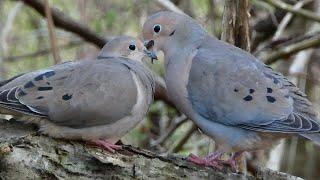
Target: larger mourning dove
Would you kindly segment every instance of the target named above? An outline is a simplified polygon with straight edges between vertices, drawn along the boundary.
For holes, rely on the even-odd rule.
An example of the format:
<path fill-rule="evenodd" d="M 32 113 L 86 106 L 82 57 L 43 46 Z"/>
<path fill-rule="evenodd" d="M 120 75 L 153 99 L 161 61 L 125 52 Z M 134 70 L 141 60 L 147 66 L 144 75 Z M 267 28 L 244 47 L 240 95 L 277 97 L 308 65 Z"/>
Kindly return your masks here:
<path fill-rule="evenodd" d="M 171 12 L 160 12 L 149 17 L 143 26 L 143 36 L 149 46 L 153 45 L 153 50 L 163 50 L 165 57 L 165 67 L 166 73 L 165 78 L 168 94 L 178 109 L 194 121 L 203 132 L 213 138 L 219 145 L 219 151 L 235 151 L 239 152 L 270 148 L 279 138 L 294 135 L 300 135 L 320 143 L 319 123 L 311 104 L 304 94 L 292 83 L 282 75 L 274 71 L 250 54 L 234 46 L 221 41 L 207 33 L 200 24 L 188 16 Z M 201 164 L 214 165 L 219 156 L 210 156 L 205 159 L 200 159 L 190 155 L 190 160 Z M 229 162 L 234 166 L 234 156 Z"/>
<path fill-rule="evenodd" d="M 19 116 L 23 115 L 21 121 L 35 123 L 40 126 L 40 131 L 53 137 L 71 139 L 79 139 L 93 142 L 112 152 L 121 147 L 113 144 L 117 141 L 143 119 L 153 98 L 154 84 L 152 73 L 140 63 L 144 53 L 148 53 L 144 47 L 142 42 L 135 38 L 125 36 L 121 36 L 114 39 L 105 45 L 97 59 L 63 63 L 46 69 L 28 73 L 11 79 L 3 83 L 0 89 L 0 112 Z"/>

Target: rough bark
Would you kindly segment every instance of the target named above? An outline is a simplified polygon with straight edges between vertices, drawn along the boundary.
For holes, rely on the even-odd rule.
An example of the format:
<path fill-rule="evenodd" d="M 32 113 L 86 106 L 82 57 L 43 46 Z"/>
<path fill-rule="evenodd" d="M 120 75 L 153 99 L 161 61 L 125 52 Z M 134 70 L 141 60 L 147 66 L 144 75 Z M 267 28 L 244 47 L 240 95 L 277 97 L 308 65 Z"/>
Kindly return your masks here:
<path fill-rule="evenodd" d="M 160 155 L 144 150 L 125 145 L 122 150 L 112 154 L 93 146 L 82 142 L 55 139 L 37 134 L 34 126 L 29 125 L 25 125 L 15 121 L 7 121 L 0 118 L 0 179 L 83 179 L 179 179 L 243 179 L 302 179 L 284 173 L 274 172 L 270 170 L 259 170 L 255 176 L 231 173 L 227 167 L 220 171 L 207 168 L 203 168 L 190 163 L 179 157 L 172 155 Z"/>
<path fill-rule="evenodd" d="M 250 44 L 249 17 L 249 0 L 226 0 L 225 3 L 224 7 L 224 11 L 222 23 L 223 30 L 221 39 L 227 42 L 243 49 L 250 52 Z"/>

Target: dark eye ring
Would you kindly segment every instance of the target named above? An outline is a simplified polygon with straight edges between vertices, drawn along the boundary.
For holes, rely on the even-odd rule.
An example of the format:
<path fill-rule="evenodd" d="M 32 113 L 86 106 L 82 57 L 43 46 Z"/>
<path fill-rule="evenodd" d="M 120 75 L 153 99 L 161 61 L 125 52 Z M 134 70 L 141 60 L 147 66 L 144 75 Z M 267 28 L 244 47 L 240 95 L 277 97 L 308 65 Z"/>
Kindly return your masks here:
<path fill-rule="evenodd" d="M 136 46 L 132 44 L 130 46 L 129 44 L 129 49 L 133 51 L 136 49 Z"/>
<path fill-rule="evenodd" d="M 154 25 L 153 29 L 155 33 L 159 33 L 161 30 L 161 25 L 157 24 L 155 25 Z"/>

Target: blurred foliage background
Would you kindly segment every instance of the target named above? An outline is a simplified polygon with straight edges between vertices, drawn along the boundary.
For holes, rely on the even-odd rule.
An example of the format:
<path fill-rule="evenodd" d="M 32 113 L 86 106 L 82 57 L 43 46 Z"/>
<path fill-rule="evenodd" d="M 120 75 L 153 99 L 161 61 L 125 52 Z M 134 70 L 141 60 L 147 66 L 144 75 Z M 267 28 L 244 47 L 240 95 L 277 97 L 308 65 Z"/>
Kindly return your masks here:
<path fill-rule="evenodd" d="M 289 15 L 286 10 L 278 9 L 268 1 L 258 0 L 250 0 L 250 24 L 251 52 L 261 59 L 267 62 L 275 69 L 286 75 L 306 93 L 319 112 L 320 102 L 320 50 L 316 48 L 319 46 L 319 22 L 306 17 L 294 15 L 285 21 L 284 17 Z M 23 73 L 50 66 L 54 64 L 51 52 L 47 21 L 34 10 L 20 0 L 0 0 L 0 79 L 4 79 Z M 141 26 L 149 14 L 169 8 L 160 0 L 64 0 L 49 0 L 50 6 L 58 9 L 77 22 L 87 27 L 99 35 L 107 39 L 124 34 L 139 37 Z M 173 108 L 160 101 L 155 101 L 152 106 L 148 115 L 142 123 L 122 139 L 123 143 L 130 144 L 161 153 L 178 153 L 184 156 L 193 153 L 203 157 L 214 150 L 214 141 L 202 134 L 191 122 Z M 318 179 L 320 175 L 318 168 L 320 164 L 320 149 L 311 143 L 298 138 L 293 138 L 283 142 L 271 151 L 252 153 L 248 154 L 248 163 L 249 167 L 264 166 L 310 179 Z M 223 30 L 222 21 L 225 0 L 172 0 L 171 3 L 200 22 L 209 32 L 219 38 Z M 55 27 L 55 33 L 60 54 L 62 61 L 78 60 L 94 58 L 100 50 L 97 46 L 87 42 L 77 35 Z M 301 49 L 296 54 L 290 53 L 270 60 L 272 54 L 292 45 L 302 43 L 316 37 L 318 42 L 307 48 Z M 302 8 L 320 16 L 320 0 L 286 0 L 282 2 L 297 6 L 300 2 Z M 161 60 L 152 65 L 146 64 L 161 76 L 164 74 Z"/>

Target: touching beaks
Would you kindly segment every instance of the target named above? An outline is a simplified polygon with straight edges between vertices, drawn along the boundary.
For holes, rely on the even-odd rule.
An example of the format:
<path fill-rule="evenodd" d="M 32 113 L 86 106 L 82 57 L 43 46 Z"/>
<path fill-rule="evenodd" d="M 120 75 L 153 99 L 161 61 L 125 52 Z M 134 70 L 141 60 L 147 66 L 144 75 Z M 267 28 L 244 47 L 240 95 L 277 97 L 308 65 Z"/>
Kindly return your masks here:
<path fill-rule="evenodd" d="M 145 46 L 147 50 L 144 50 L 144 52 L 147 56 L 151 58 L 151 62 L 153 63 L 153 60 L 158 60 L 156 53 L 152 50 L 152 49 L 154 45 L 154 40 L 148 40 L 150 41 L 146 41 L 144 42 L 144 46 Z"/>
<path fill-rule="evenodd" d="M 151 50 L 149 49 L 153 48 L 154 44 L 154 40 L 148 40 L 150 41 L 146 41 L 145 40 L 144 45 L 147 49 L 147 50 Z"/>

